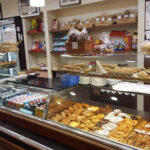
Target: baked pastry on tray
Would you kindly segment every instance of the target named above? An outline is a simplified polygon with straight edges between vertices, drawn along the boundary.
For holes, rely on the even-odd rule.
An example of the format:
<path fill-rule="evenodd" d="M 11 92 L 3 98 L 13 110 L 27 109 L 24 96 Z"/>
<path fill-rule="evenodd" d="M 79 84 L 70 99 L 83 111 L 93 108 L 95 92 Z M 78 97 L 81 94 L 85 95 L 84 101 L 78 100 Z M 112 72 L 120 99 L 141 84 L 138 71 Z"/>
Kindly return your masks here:
<path fill-rule="evenodd" d="M 70 106 L 64 110 L 56 114 L 52 117 L 51 118 L 52 120 L 63 124 L 68 126 L 73 127 L 89 132 L 91 132 L 100 136 L 108 138 L 112 140 L 120 142 L 133 146 L 147 150 L 150 150 L 150 122 L 149 122 L 145 120 L 141 120 L 141 117 L 128 114 L 124 113 L 119 109 L 112 110 L 109 105 L 105 107 L 95 106 L 90 106 L 89 104 L 85 103 L 74 103 L 74 104 Z"/>
<path fill-rule="evenodd" d="M 108 73 L 109 75 L 120 76 L 132 76 L 134 74 L 139 72 L 140 71 L 144 70 L 144 68 L 129 67 L 119 67 L 121 68 L 117 68 L 109 71 Z"/>

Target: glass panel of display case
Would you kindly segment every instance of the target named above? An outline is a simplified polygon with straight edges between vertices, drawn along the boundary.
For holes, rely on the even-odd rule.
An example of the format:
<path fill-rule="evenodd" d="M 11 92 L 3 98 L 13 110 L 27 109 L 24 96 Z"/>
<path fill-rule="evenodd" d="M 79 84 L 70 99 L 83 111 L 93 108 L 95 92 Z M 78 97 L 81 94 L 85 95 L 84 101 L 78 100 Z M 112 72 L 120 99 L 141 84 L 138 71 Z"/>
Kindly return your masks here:
<path fill-rule="evenodd" d="M 0 105 L 15 110 L 22 112 L 24 114 L 36 116 L 44 119 L 45 115 L 51 92 L 50 90 L 42 89 L 38 88 L 19 85 L 12 83 L 5 83 L 0 85 Z"/>
<path fill-rule="evenodd" d="M 88 136 L 93 137 L 93 138 L 98 137 L 99 139 L 103 138 L 107 141 L 118 143 L 125 146 L 132 148 L 136 148 L 149 149 L 150 147 L 150 114 L 147 110 L 149 108 L 143 108 L 143 112 L 138 110 L 137 93 L 127 92 L 122 92 L 116 91 L 112 89 L 108 86 L 102 87 L 96 87 L 89 85 L 78 85 L 68 89 L 52 95 L 47 114 L 47 120 L 53 121 L 62 126 L 66 127 L 69 131 L 75 130 L 77 133 L 82 131 L 83 134 L 88 132 Z"/>

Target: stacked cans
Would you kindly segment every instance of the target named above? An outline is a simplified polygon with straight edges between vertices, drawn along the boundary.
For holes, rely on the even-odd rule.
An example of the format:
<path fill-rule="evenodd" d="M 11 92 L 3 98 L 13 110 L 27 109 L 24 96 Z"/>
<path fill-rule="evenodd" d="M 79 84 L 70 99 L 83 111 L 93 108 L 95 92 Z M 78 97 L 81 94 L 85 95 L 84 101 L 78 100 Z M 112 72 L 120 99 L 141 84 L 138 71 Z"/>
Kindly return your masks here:
<path fill-rule="evenodd" d="M 43 118 L 44 114 L 44 111 L 46 107 L 46 104 L 45 104 L 43 105 L 42 105 L 38 107 L 35 108 L 35 116 L 42 118 Z"/>

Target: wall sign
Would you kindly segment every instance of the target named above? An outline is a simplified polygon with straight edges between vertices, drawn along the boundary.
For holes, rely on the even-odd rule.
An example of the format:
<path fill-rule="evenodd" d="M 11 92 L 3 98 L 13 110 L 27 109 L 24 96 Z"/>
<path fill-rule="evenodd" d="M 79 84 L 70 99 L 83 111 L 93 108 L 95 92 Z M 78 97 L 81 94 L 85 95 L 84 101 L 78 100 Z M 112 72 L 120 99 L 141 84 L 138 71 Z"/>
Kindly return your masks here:
<path fill-rule="evenodd" d="M 59 0 L 60 4 L 60 7 L 64 7 L 72 5 L 76 5 L 81 3 L 81 0 Z"/>
<path fill-rule="evenodd" d="M 31 7 L 30 4 L 30 0 L 19 0 L 19 4 L 20 16 L 23 17 L 29 17 L 36 16 L 40 15 L 40 8 L 36 7 Z"/>
<path fill-rule="evenodd" d="M 146 3 L 146 21 L 145 26 L 146 30 L 150 30 L 150 0 L 147 0 Z"/>

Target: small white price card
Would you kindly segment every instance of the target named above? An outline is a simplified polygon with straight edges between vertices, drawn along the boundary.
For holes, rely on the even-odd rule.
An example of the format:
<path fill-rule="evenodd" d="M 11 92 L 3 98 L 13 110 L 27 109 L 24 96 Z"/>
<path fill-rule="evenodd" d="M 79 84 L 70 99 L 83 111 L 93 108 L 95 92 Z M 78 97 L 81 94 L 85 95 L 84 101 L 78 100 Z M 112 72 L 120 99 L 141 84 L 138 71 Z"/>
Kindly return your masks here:
<path fill-rule="evenodd" d="M 72 42 L 72 49 L 78 49 L 78 42 Z"/>

